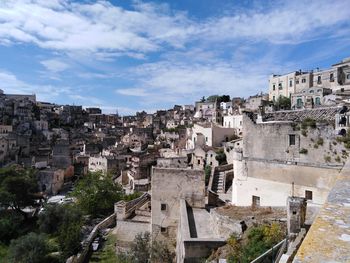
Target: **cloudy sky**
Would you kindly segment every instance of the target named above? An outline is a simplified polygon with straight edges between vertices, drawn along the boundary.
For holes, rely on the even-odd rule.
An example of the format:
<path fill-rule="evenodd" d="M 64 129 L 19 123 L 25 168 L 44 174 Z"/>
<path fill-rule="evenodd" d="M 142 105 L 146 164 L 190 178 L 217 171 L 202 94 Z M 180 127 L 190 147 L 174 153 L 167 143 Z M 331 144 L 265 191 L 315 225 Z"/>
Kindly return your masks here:
<path fill-rule="evenodd" d="M 206 0 L 130 1 L 126 0 L 104 1 L 42 0 L 0 0 L 0 88 L 7 93 L 36 93 L 39 100 L 59 103 L 101 107 L 106 112 L 113 112 L 117 109 L 123 115 L 143 109 L 150 111 L 157 109 L 169 108 L 176 104 L 189 104 L 202 97 L 214 94 L 228 94 L 232 96 L 248 96 L 267 90 L 268 76 L 273 73 L 278 74 L 300 69 L 326 68 L 350 55 L 350 0 L 321 0 L 261 1 L 229 0 Z"/>

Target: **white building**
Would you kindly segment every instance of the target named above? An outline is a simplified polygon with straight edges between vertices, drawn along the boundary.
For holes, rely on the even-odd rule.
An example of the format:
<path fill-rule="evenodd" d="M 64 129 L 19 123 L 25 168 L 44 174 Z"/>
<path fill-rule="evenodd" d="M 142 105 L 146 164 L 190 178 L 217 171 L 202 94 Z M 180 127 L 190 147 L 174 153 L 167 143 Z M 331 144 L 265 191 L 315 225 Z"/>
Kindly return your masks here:
<path fill-rule="evenodd" d="M 226 128 L 233 128 L 236 130 L 236 134 L 239 135 L 243 134 L 242 133 L 243 123 L 243 118 L 242 114 L 238 114 L 240 115 L 227 115 L 223 117 L 223 126 Z"/>
<path fill-rule="evenodd" d="M 196 124 L 191 128 L 187 129 L 187 136 L 188 138 L 186 144 L 186 149 L 193 149 L 197 146 L 203 146 L 205 145 L 211 147 L 218 147 L 222 146 L 222 142 L 226 142 L 229 141 L 231 136 L 235 134 L 235 129 L 231 128 L 223 127 L 213 123 L 207 123 L 203 124 Z"/>

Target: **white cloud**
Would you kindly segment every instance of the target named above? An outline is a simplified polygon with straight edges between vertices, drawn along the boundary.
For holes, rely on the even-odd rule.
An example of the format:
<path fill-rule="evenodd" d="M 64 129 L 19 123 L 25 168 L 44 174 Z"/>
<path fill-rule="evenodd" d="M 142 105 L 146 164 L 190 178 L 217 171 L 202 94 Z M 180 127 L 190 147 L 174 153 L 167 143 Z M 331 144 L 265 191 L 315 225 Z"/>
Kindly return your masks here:
<path fill-rule="evenodd" d="M 181 46 L 186 38 L 186 32 L 189 28 L 185 29 L 187 21 L 186 17 L 180 13 L 170 14 L 164 13 L 155 4 L 136 4 L 137 10 L 125 10 L 106 1 L 99 1 L 93 4 L 64 1 L 57 1 L 51 5 L 45 4 L 45 1 L 17 0 L 19 1 L 1 1 L 0 6 L 0 20 L 2 24 L 0 31 L 1 38 L 13 41 L 34 43 L 44 48 L 68 51 L 76 51 L 83 50 L 91 52 L 96 52 L 101 50 L 110 51 L 129 51 L 145 52 L 158 50 L 161 43 L 166 43 L 173 46 Z M 139 53 L 131 52 L 128 54 L 142 57 Z"/>
<path fill-rule="evenodd" d="M 314 0 L 308 1 L 300 0 L 298 1 L 289 1 L 275 2 L 271 9 L 267 10 L 256 10 L 252 9 L 229 16 L 225 16 L 210 20 L 203 25 L 201 32 L 202 36 L 206 36 L 208 40 L 213 41 L 217 40 L 221 41 L 246 38 L 258 41 L 265 41 L 273 43 L 296 43 L 305 42 L 320 37 L 324 37 L 325 32 L 330 37 L 334 36 L 339 29 L 334 26 L 340 26 L 344 23 L 350 24 L 350 14 L 349 3 L 346 1 L 328 1 L 322 0 L 318 1 Z M 349 28 L 343 34 L 349 34 Z"/>
<path fill-rule="evenodd" d="M 38 100 L 48 101 L 52 101 L 56 98 L 63 94 L 68 94 L 73 93 L 71 89 L 67 87 L 57 87 L 50 85 L 36 85 L 28 83 L 19 79 L 13 74 L 9 72 L 3 71 L 0 70 L 0 87 L 5 93 L 12 94 L 36 94 Z"/>
<path fill-rule="evenodd" d="M 41 64 L 45 66 L 47 70 L 48 70 L 54 73 L 58 73 L 65 70 L 69 68 L 69 65 L 59 60 L 55 59 L 51 59 L 47 60 L 41 61 Z"/>
<path fill-rule="evenodd" d="M 115 92 L 119 94 L 124 95 L 131 96 L 144 97 L 149 95 L 146 91 L 145 89 L 139 88 L 128 88 L 126 89 L 117 89 Z"/>
<path fill-rule="evenodd" d="M 349 24 L 350 11 L 348 1 L 302 1 L 274 2 L 269 9 L 241 9 L 229 15 L 214 17 L 204 20 L 191 20 L 186 13 L 169 9 L 168 5 L 136 1 L 133 9 L 127 10 L 106 1 L 100 1 L 93 3 L 85 2 L 81 3 L 63 0 L 48 1 L 26 0 L 0 1 L 0 33 L 1 43 L 18 42 L 34 43 L 43 48 L 65 51 L 83 51 L 104 54 L 113 53 L 119 56 L 120 51 L 126 55 L 144 59 L 143 53 L 163 49 L 168 45 L 174 48 L 183 48 L 186 44 L 199 40 L 201 44 L 234 40 L 247 38 L 256 41 L 265 41 L 275 43 L 291 43 L 309 41 L 326 33 L 330 36 L 349 35 L 349 29 L 339 28 L 334 26 Z"/>
<path fill-rule="evenodd" d="M 164 103 L 170 104 L 183 103 L 192 103 L 204 96 L 215 94 L 244 95 L 251 95 L 258 91 L 265 91 L 267 84 L 267 73 L 265 68 L 259 70 L 259 66 L 253 66 L 245 68 L 235 67 L 227 63 L 220 61 L 214 61 L 206 65 L 172 61 L 164 61 L 162 62 L 152 63 L 141 66 L 131 72 L 136 78 L 137 85 L 141 88 L 121 90 L 117 90 L 117 92 L 125 95 L 136 96 L 140 96 L 140 103 L 145 106 L 159 103 L 164 105 Z"/>

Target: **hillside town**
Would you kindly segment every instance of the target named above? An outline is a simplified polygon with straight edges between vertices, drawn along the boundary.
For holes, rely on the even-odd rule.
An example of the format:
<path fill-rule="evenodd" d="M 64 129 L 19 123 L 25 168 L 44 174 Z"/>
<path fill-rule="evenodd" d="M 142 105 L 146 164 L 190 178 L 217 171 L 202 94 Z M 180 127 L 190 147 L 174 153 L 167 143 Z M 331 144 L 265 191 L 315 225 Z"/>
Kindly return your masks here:
<path fill-rule="evenodd" d="M 236 94 L 217 94 L 201 98 L 192 105 L 176 105 L 172 108 L 149 113 L 144 111 L 128 116 L 103 113 L 99 107 L 86 108 L 75 105 L 59 105 L 52 102 L 38 101 L 35 94 L 7 94 L 6 89 L 0 91 L 0 241 L 4 248 L 27 242 L 28 250 L 32 241 L 41 252 L 46 251 L 41 262 L 123 262 L 346 262 L 350 260 L 349 162 L 350 141 L 350 58 L 346 58 L 326 68 L 308 71 L 298 70 L 280 75 L 272 75 L 266 81 L 266 92 L 243 98 Z M 33 262 L 19 257 L 12 262 Z M 49 249 L 41 240 L 46 238 L 50 241 Z"/>

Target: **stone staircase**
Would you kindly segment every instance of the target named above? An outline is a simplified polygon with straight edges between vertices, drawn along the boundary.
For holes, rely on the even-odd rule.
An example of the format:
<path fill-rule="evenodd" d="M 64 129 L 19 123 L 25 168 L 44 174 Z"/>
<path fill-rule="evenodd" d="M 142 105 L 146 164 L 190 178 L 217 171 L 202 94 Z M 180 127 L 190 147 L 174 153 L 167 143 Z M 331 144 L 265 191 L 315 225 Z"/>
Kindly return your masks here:
<path fill-rule="evenodd" d="M 209 190 L 217 194 L 225 194 L 232 184 L 233 174 L 233 165 L 231 164 L 225 164 L 227 165 L 216 166 L 214 170 L 212 176 L 211 181 L 209 184 Z"/>
<path fill-rule="evenodd" d="M 225 191 L 225 172 L 220 172 L 216 170 L 215 169 L 214 174 L 212 188 L 212 190 L 216 193 L 224 193 Z"/>

